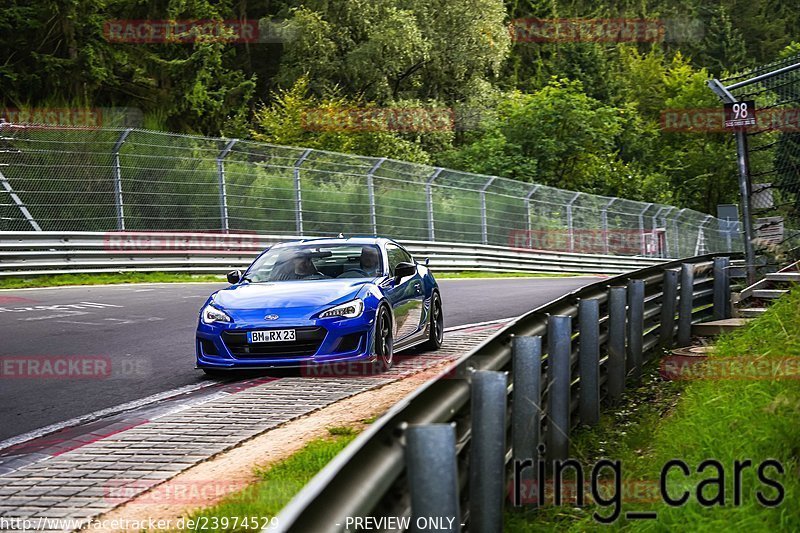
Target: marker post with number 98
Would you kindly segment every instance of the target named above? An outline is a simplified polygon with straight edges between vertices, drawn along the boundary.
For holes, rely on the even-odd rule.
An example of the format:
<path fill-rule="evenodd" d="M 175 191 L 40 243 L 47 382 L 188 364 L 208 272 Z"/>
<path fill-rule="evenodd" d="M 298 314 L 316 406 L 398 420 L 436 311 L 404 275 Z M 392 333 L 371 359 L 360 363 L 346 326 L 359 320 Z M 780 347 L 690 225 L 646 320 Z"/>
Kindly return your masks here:
<path fill-rule="evenodd" d="M 727 103 L 724 104 L 725 117 L 723 125 L 727 128 L 740 128 L 756 125 L 755 110 L 755 104 L 753 100 L 739 102 Z"/>

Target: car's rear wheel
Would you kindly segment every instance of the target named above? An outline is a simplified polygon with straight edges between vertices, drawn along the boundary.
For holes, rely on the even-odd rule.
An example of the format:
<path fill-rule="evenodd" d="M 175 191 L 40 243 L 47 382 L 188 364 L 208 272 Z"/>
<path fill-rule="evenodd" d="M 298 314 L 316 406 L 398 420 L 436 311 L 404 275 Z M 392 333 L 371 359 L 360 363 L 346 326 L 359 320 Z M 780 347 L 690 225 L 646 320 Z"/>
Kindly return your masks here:
<path fill-rule="evenodd" d="M 376 317 L 375 332 L 375 352 L 377 359 L 376 363 L 379 365 L 381 370 L 388 370 L 393 364 L 393 336 L 391 318 L 390 314 L 387 308 L 382 305 L 378 310 Z"/>
<path fill-rule="evenodd" d="M 422 345 L 422 349 L 426 351 L 434 351 L 442 347 L 443 341 L 444 326 L 443 319 L 442 304 L 440 296 L 438 292 L 434 292 L 431 299 L 429 333 L 429 340 Z"/>

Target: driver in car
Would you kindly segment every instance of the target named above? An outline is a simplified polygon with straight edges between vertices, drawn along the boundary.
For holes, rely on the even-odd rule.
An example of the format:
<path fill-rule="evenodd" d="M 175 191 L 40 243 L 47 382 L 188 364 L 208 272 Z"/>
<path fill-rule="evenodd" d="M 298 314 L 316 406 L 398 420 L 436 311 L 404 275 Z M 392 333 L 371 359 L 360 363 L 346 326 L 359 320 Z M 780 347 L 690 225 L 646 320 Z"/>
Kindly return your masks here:
<path fill-rule="evenodd" d="M 322 276 L 311 259 L 310 255 L 304 254 L 294 254 L 287 260 L 283 262 L 280 266 L 276 265 L 270 280 L 276 281 L 297 280 L 306 279 L 315 276 Z"/>
<path fill-rule="evenodd" d="M 378 250 L 374 247 L 370 246 L 362 247 L 360 258 L 360 268 L 370 276 L 374 276 L 377 275 L 380 264 L 380 256 Z"/>

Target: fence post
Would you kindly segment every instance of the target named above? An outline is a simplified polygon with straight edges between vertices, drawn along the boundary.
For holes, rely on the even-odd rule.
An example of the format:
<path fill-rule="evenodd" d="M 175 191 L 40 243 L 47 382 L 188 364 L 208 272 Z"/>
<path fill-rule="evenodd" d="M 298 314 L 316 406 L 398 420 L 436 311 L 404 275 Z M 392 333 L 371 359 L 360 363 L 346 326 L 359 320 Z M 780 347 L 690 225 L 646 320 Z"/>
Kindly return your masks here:
<path fill-rule="evenodd" d="M 644 280 L 629 280 L 628 285 L 628 342 L 627 365 L 628 371 L 637 383 L 641 381 L 643 353 L 643 324 L 645 285 Z"/>
<path fill-rule="evenodd" d="M 435 179 L 440 175 L 443 170 L 444 169 L 440 167 L 435 169 L 434 173 L 429 177 L 426 183 L 426 197 L 428 221 L 428 241 L 435 241 L 434 217 L 433 208 L 432 185 Z"/>
<path fill-rule="evenodd" d="M 643 257 L 647 255 L 646 248 L 645 236 L 644 217 L 645 213 L 655 204 L 649 202 L 646 207 L 638 214 L 640 234 L 641 252 Z"/>
<path fill-rule="evenodd" d="M 526 220 L 527 239 L 526 240 L 528 248 L 533 248 L 532 241 L 532 220 L 530 210 L 530 205 L 531 199 L 538 189 L 541 188 L 541 185 L 534 185 L 530 191 L 527 194 L 524 201 L 525 206 Z"/>
<path fill-rule="evenodd" d="M 596 425 L 599 421 L 599 301 L 595 299 L 581 299 L 579 303 L 579 374 L 580 378 L 579 401 L 579 409 L 581 424 Z"/>
<path fill-rule="evenodd" d="M 683 263 L 681 270 L 679 310 L 677 344 L 680 347 L 688 346 L 691 342 L 691 332 L 694 284 L 694 265 Z"/>
<path fill-rule="evenodd" d="M 542 340 L 541 336 L 514 336 L 512 343 L 513 372 L 512 413 L 512 456 L 515 461 L 523 461 L 529 459 L 536 461 L 538 456 L 538 446 L 540 442 L 540 429 L 542 416 L 541 403 L 541 374 Z M 523 475 L 526 480 L 532 477 Z"/>
<path fill-rule="evenodd" d="M 657 238 L 656 230 L 658 227 L 658 219 L 660 215 L 666 207 L 661 206 L 652 218 L 652 228 L 653 232 L 652 235 L 652 239 L 653 247 L 656 252 L 650 256 L 661 257 L 659 244 Z"/>
<path fill-rule="evenodd" d="M 680 243 L 680 229 L 678 223 L 680 218 L 686 209 L 684 208 L 679 210 L 674 219 L 672 220 L 673 224 L 675 240 L 674 245 L 674 253 L 673 257 L 677 259 L 681 258 Z"/>
<path fill-rule="evenodd" d="M 574 252 L 574 232 L 573 209 L 573 204 L 577 199 L 577 198 L 582 194 L 578 192 L 570 199 L 566 206 L 566 211 L 568 230 L 569 246 L 570 252 Z"/>
<path fill-rule="evenodd" d="M 570 422 L 571 400 L 570 395 L 571 373 L 571 316 L 550 315 L 548 319 L 547 329 L 548 351 L 548 361 L 547 376 L 548 386 L 547 447 L 546 451 L 548 462 L 555 460 L 564 460 L 568 458 L 570 442 Z"/>
<path fill-rule="evenodd" d="M 482 230 L 482 244 L 488 244 L 488 224 L 487 215 L 486 196 L 486 192 L 490 185 L 495 181 L 496 177 L 490 177 L 485 184 L 480 190 L 480 202 Z"/>
<path fill-rule="evenodd" d="M 601 223 L 603 242 L 603 248 L 604 254 L 609 254 L 610 250 L 609 238 L 608 229 L 608 209 L 616 202 L 617 198 L 613 198 L 602 208 L 601 217 Z"/>
<path fill-rule="evenodd" d="M 664 271 L 663 280 L 661 309 L 660 328 L 659 332 L 660 338 L 660 346 L 665 349 L 672 349 L 675 330 L 675 311 L 677 299 L 678 275 L 678 270 L 669 269 Z"/>
<path fill-rule="evenodd" d="M 225 158 L 229 153 L 237 141 L 237 139 L 232 139 L 227 144 L 216 159 L 218 174 L 220 205 L 221 228 L 226 234 L 229 230 L 229 218 L 226 185 L 224 161 Z"/>
<path fill-rule="evenodd" d="M 714 275 L 713 304 L 714 320 L 720 320 L 730 318 L 730 303 L 731 299 L 730 294 L 730 282 L 729 273 L 730 259 L 727 257 L 715 257 L 713 271 Z"/>
<path fill-rule="evenodd" d="M 120 156 L 120 151 L 123 144 L 133 129 L 129 128 L 122 132 L 113 149 L 114 187 L 114 191 L 117 221 L 117 230 L 122 231 L 126 230 L 125 225 L 124 206 L 122 184 L 122 178 Z"/>
<path fill-rule="evenodd" d="M 625 351 L 626 339 L 626 322 L 627 288 L 623 286 L 608 288 L 609 314 L 607 340 L 608 360 L 607 358 L 608 373 L 607 384 L 610 403 L 615 403 L 620 399 L 625 387 L 626 373 L 626 355 Z"/>
<path fill-rule="evenodd" d="M 377 226 L 376 203 L 374 187 L 374 174 L 386 159 L 387 158 L 380 158 L 369 171 L 367 175 L 367 180 L 368 194 L 370 209 L 370 219 L 372 235 L 377 236 L 378 233 Z"/>
<path fill-rule="evenodd" d="M 300 168 L 304 162 L 312 152 L 312 149 L 306 149 L 301 155 L 295 163 L 293 171 L 294 175 L 295 201 L 296 231 L 298 236 L 304 236 L 304 224 L 302 212 L 302 193 L 300 175 Z"/>
<path fill-rule="evenodd" d="M 479 533 L 492 533 L 502 530 L 503 518 L 503 506 L 505 495 L 505 454 L 507 383 L 506 373 L 493 371 L 478 371 L 473 374 L 471 385 L 471 439 L 469 477 L 470 530 Z"/>
<path fill-rule="evenodd" d="M 670 213 L 676 209 L 673 207 L 669 207 L 664 215 L 661 217 L 663 221 L 664 227 L 664 258 L 672 258 L 672 254 L 670 251 L 670 243 L 673 241 L 670 237 L 669 228 L 668 226 Z M 677 239 L 677 236 L 674 237 Z"/>
<path fill-rule="evenodd" d="M 448 529 L 441 530 L 456 533 L 461 530 L 461 515 L 459 507 L 458 480 L 455 428 L 450 424 L 410 425 L 406 431 L 406 461 L 411 503 L 411 531 L 418 531 L 416 524 L 418 518 L 444 517 L 444 525 L 453 525 Z M 448 518 L 454 518 L 451 523 Z"/>

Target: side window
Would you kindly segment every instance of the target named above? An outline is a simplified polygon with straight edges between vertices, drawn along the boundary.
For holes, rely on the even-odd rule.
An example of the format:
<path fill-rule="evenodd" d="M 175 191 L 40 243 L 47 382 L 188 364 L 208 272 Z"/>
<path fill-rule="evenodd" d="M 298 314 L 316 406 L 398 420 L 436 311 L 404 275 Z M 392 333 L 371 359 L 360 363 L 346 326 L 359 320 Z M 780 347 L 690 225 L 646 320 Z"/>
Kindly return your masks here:
<path fill-rule="evenodd" d="M 391 274 L 394 274 L 395 268 L 401 262 L 413 263 L 412 257 L 404 249 L 392 244 L 387 244 L 387 256 L 389 264 L 389 270 Z"/>

